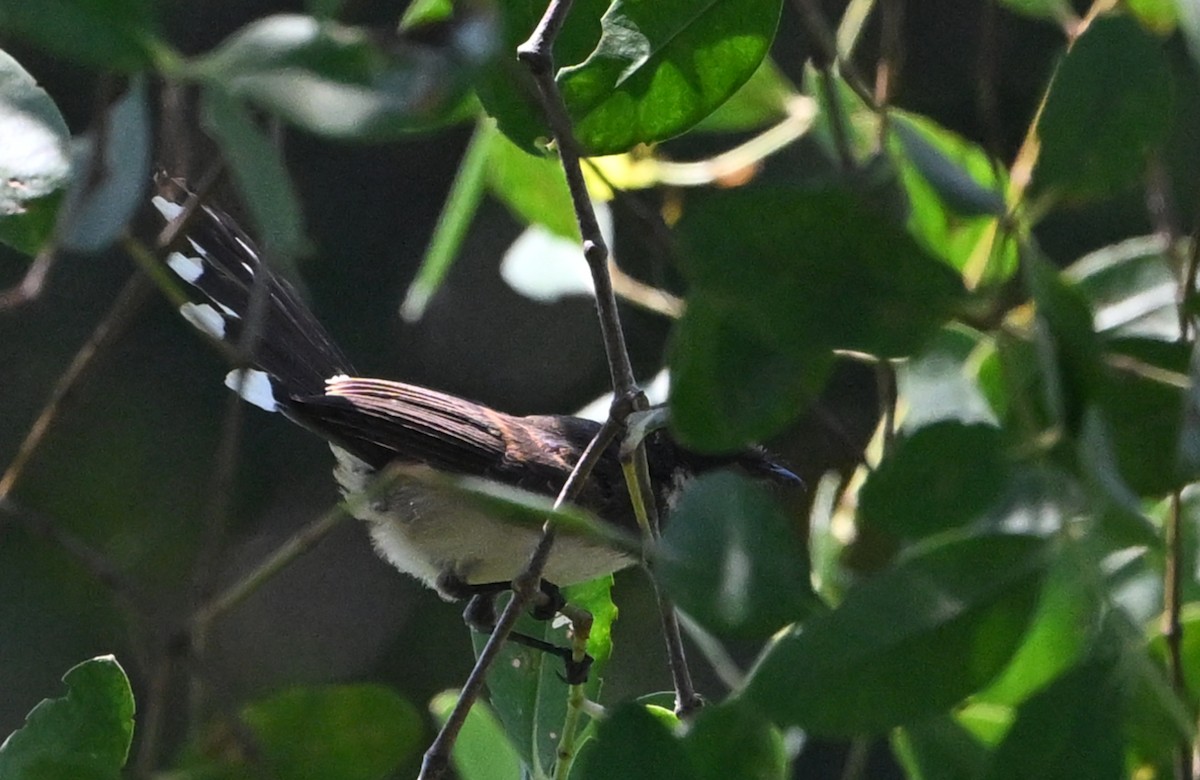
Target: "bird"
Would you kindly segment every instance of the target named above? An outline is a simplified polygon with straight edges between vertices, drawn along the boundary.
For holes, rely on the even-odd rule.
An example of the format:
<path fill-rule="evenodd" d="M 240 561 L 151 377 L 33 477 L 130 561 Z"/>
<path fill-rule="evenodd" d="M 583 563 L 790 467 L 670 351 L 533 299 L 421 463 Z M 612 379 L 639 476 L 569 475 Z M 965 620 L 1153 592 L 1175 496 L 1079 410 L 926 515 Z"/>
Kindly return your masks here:
<path fill-rule="evenodd" d="M 510 588 L 537 543 L 539 531 L 514 525 L 431 487 L 418 470 L 483 479 L 543 496 L 556 496 L 601 424 L 568 414 L 511 415 L 455 395 L 399 381 L 360 376 L 293 287 L 269 268 L 255 243 L 225 211 L 201 202 L 185 220 L 165 258 L 166 266 L 195 292 L 179 311 L 186 320 L 213 339 L 237 346 L 251 328 L 246 366 L 229 371 L 224 383 L 257 408 L 280 414 L 327 441 L 334 455 L 334 477 L 354 516 L 365 522 L 379 556 L 451 601 L 469 599 L 467 622 L 482 630 L 489 614 L 482 601 Z M 801 484 L 797 476 L 759 448 L 723 455 L 702 454 L 678 445 L 664 429 L 645 439 L 650 478 L 660 516 L 667 515 L 692 477 L 718 468 L 736 468 L 756 478 L 792 485 Z M 548 593 L 632 566 L 637 557 L 595 539 L 564 535 L 555 540 L 542 575 Z M 604 450 L 573 503 L 603 523 L 637 534 L 638 525 L 620 462 L 618 441 Z M 185 182 L 157 172 L 151 203 L 166 224 L 179 219 L 192 195 Z M 375 477 L 396 464 L 406 468 L 372 494 Z"/>

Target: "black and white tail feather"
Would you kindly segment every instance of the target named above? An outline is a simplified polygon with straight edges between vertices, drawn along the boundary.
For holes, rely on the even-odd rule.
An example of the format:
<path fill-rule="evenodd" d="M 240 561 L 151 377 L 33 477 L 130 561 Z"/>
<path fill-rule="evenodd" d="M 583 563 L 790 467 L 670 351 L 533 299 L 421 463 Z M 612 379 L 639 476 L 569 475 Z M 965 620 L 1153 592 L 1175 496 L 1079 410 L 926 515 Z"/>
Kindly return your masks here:
<path fill-rule="evenodd" d="M 184 250 L 171 251 L 166 264 L 177 276 L 198 290 L 206 302 L 183 304 L 181 314 L 198 329 L 217 340 L 235 345 L 240 343 L 255 294 L 264 296 L 262 316 L 255 318 L 256 333 L 251 334 L 251 361 L 256 367 L 242 376 L 240 369 L 229 373 L 225 383 L 234 390 L 240 389 L 246 400 L 268 411 L 278 411 L 296 397 L 324 393 L 326 381 L 335 376 L 354 373 L 350 363 L 290 286 L 266 269 L 254 243 L 227 214 L 201 204 L 183 236 Z M 190 194 L 181 183 L 161 175 L 156 180 L 158 191 L 151 202 L 166 221 L 173 221 L 182 214 Z M 256 293 L 255 285 L 266 288 Z"/>

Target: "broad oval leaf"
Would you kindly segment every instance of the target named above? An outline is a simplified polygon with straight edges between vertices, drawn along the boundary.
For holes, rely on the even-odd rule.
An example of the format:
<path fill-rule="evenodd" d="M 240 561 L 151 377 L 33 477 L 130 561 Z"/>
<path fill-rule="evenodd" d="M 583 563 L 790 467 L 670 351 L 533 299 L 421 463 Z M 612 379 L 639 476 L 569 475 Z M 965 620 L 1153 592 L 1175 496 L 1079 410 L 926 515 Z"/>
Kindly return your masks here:
<path fill-rule="evenodd" d="M 688 731 L 681 740 L 696 770 L 697 780 L 725 780 L 732 777 L 741 780 L 782 780 L 788 776 L 788 757 L 783 738 L 779 731 L 757 713 L 735 700 L 717 705 L 704 707 L 689 723 Z"/>
<path fill-rule="evenodd" d="M 1046 542 L 1033 536 L 988 535 L 949 541 L 919 552 L 849 592 L 844 602 L 832 612 L 812 619 L 788 632 L 766 652 L 743 696 L 781 726 L 797 726 L 819 734 L 873 734 L 935 714 L 988 683 L 1008 663 L 1032 617 L 1046 563 Z"/>
<path fill-rule="evenodd" d="M 728 472 L 701 476 L 688 485 L 671 517 L 655 557 L 655 572 L 677 605 L 715 634 L 764 638 L 786 624 L 802 619 L 820 604 L 809 581 L 809 562 L 794 520 L 772 498 L 765 487 Z"/>
<path fill-rule="evenodd" d="M 74 777 L 89 780 L 117 780 L 128 753 L 133 733 L 134 700 L 129 682 L 122 668 L 112 656 L 101 656 L 82 663 L 69 670 L 63 678 L 68 687 L 67 695 L 61 698 L 44 700 L 30 712 L 23 727 L 9 736 L 0 746 L 0 776 L 8 780 L 39 780 L 43 778 Z"/>
<path fill-rule="evenodd" d="M 51 234 L 63 192 L 70 180 L 69 131 L 54 102 L 19 63 L 5 52 L 0 51 L 0 241 L 30 255 L 36 254 Z"/>
<path fill-rule="evenodd" d="M 519 755 L 507 738 L 502 727 L 491 708 L 486 701 L 477 701 L 471 708 L 455 743 L 451 755 L 455 770 L 463 780 L 510 780 L 521 775 L 521 764 Z M 430 704 L 430 709 L 439 723 L 444 723 L 458 700 L 457 691 L 446 691 L 434 697 Z"/>
<path fill-rule="evenodd" d="M 560 88 L 574 121 L 575 138 L 594 155 L 624 152 L 638 144 L 663 140 L 684 132 L 720 106 L 754 73 L 767 53 L 780 17 L 781 0 L 616 0 L 602 18 L 602 34 L 595 51 L 581 65 L 563 69 L 559 75 Z"/>
<path fill-rule="evenodd" d="M 1008 471 L 999 428 L 984 424 L 965 424 L 955 421 L 944 421 L 927 426 L 904 438 L 868 477 L 859 495 L 859 515 L 862 521 L 901 538 L 917 539 L 965 525 L 978 518 L 998 499 L 1007 481 Z"/>
<path fill-rule="evenodd" d="M 1092 22 L 1060 66 L 1037 125 L 1042 146 L 1033 181 L 1043 191 L 1070 198 L 1103 197 L 1117 189 L 1135 182 L 1151 151 L 1162 142 L 1167 131 L 1172 104 L 1171 77 L 1160 42 L 1127 17 L 1102 17 Z"/>

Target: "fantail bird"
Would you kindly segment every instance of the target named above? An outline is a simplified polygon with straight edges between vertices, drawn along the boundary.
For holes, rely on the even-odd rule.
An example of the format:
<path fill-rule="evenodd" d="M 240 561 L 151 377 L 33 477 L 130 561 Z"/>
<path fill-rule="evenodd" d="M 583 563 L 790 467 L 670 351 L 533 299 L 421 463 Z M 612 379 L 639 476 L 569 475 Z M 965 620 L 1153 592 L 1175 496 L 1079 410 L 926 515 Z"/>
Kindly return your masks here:
<path fill-rule="evenodd" d="M 594 421 L 567 415 L 513 416 L 452 395 L 396 381 L 357 377 L 350 363 L 287 282 L 270 273 L 253 242 L 226 213 L 201 204 L 166 259 L 171 270 L 197 290 L 202 302 L 185 304 L 180 311 L 189 322 L 216 339 L 236 344 L 251 320 L 256 331 L 248 357 L 251 368 L 232 371 L 225 381 L 249 402 L 267 411 L 278 412 L 329 441 L 336 460 L 334 475 L 345 496 L 359 494 L 383 468 L 395 463 L 419 465 L 443 472 L 480 477 L 552 497 L 556 495 L 600 425 Z M 369 500 L 356 503 L 355 515 L 367 523 L 377 551 L 398 569 L 413 575 L 449 600 L 506 589 L 527 562 L 538 538 L 537 532 L 508 524 L 429 489 L 425 483 L 401 476 Z M 675 444 L 663 430 L 646 438 L 649 471 L 663 517 L 691 475 L 715 468 L 737 466 L 752 475 L 795 484 L 798 478 L 757 449 L 720 457 L 694 453 Z M 594 540 L 565 536 L 556 540 L 542 576 L 550 584 L 565 586 L 613 572 L 636 562 L 631 556 Z M 615 443 L 603 453 L 575 502 L 601 520 L 636 533 L 637 525 Z M 159 174 L 153 204 L 167 222 L 179 217 L 190 194 L 181 182 Z"/>

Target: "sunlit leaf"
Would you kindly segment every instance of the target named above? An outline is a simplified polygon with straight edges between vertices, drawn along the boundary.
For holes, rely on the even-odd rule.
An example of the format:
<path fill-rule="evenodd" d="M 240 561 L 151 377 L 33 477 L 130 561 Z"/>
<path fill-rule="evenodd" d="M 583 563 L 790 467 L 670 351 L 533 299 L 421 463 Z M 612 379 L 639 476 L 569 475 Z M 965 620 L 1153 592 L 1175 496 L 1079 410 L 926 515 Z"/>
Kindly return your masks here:
<path fill-rule="evenodd" d="M 730 97 L 757 70 L 772 40 L 781 10 L 780 0 L 710 0 L 701 4 L 691 0 L 617 0 L 602 17 L 603 32 L 595 51 L 580 65 L 563 69 L 559 75 L 560 88 L 574 121 L 575 136 L 593 155 L 627 151 L 635 145 L 667 139 L 688 129 Z"/>

